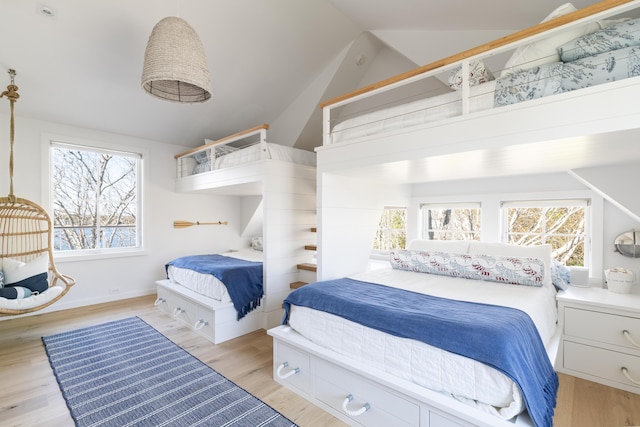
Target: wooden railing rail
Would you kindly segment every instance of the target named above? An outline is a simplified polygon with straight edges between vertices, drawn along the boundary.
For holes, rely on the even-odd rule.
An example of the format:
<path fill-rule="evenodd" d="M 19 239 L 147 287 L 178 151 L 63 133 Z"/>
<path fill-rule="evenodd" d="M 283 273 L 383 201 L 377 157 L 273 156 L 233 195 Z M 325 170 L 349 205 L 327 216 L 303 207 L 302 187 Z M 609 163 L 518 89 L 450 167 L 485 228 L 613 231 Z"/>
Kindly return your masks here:
<path fill-rule="evenodd" d="M 524 39 L 581 19 L 606 11 L 615 7 L 634 2 L 636 0 L 604 0 L 595 4 L 539 24 L 481 45 L 395 76 L 367 86 L 363 87 L 321 103 L 319 108 L 323 108 L 375 90 L 380 88 L 394 84 L 410 78 L 463 60 L 519 41 Z"/>
<path fill-rule="evenodd" d="M 214 141 L 208 143 L 175 155 L 174 158 L 177 159 L 184 156 L 194 153 L 221 143 L 228 142 L 231 140 L 235 140 L 240 139 L 245 136 L 256 133 L 262 130 L 269 130 L 269 124 L 263 124 L 254 127 Z"/>

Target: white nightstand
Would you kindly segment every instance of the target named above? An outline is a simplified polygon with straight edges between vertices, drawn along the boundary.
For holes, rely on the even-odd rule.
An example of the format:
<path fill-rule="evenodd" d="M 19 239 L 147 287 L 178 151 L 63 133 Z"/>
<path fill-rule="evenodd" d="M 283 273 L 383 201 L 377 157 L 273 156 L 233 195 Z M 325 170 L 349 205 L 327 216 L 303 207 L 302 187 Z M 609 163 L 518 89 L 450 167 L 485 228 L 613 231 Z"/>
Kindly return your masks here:
<path fill-rule="evenodd" d="M 582 288 L 572 287 L 566 291 L 559 292 L 557 297 L 559 314 L 559 321 L 562 333 L 556 364 L 557 371 L 599 383 L 640 394 L 640 289 L 636 285 L 631 294 L 619 294 L 600 288 Z"/>

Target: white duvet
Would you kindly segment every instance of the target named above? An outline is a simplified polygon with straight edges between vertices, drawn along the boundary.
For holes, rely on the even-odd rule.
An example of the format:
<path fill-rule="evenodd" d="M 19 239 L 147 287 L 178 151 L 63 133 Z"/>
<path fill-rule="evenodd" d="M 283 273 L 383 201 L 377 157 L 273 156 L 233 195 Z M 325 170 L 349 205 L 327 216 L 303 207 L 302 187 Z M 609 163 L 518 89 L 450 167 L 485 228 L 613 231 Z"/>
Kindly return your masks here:
<path fill-rule="evenodd" d="M 519 389 L 513 381 L 500 372 L 481 363 L 414 340 L 392 336 L 331 314 L 299 306 L 291 306 L 289 325 L 302 335 L 319 345 L 350 357 L 363 364 L 433 390 L 446 394 L 486 412 L 504 419 L 511 419 L 526 408 Z M 557 317 L 555 298 L 556 292 L 552 286 L 530 287 L 462 279 L 397 270 L 388 268 L 350 276 L 354 279 L 377 283 L 441 297 L 508 306 L 520 309 L 529 314 L 536 326 L 544 343 L 548 345 L 555 330 Z"/>
<path fill-rule="evenodd" d="M 267 143 L 267 151 L 266 156 L 262 156 L 262 147 L 260 143 L 237 150 L 216 158 L 215 161 L 214 169 L 221 169 L 260 160 L 264 158 L 279 160 L 300 164 L 316 166 L 316 157 L 314 152 L 304 150 L 273 143 Z"/>
<path fill-rule="evenodd" d="M 200 273 L 189 269 L 176 267 L 169 264 L 167 271 L 167 275 L 170 281 L 205 296 L 223 302 L 230 302 L 231 300 L 225 285 L 213 275 Z M 244 249 L 236 251 L 228 252 L 218 254 L 221 255 L 256 262 L 263 262 L 262 252 L 251 249 Z"/>

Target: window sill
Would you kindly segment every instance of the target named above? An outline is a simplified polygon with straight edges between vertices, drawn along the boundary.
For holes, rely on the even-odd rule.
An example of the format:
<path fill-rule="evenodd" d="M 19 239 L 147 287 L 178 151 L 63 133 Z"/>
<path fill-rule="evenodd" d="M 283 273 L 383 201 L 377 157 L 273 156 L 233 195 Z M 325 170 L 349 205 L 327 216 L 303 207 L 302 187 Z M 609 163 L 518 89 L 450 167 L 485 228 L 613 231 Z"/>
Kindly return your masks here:
<path fill-rule="evenodd" d="M 84 261 L 90 261 L 103 259 L 122 258 L 126 257 L 143 256 L 148 255 L 148 251 L 141 249 L 132 249 L 130 250 L 108 251 L 101 250 L 83 251 L 80 253 L 76 253 L 54 252 L 54 258 L 56 263 L 60 263 Z"/>

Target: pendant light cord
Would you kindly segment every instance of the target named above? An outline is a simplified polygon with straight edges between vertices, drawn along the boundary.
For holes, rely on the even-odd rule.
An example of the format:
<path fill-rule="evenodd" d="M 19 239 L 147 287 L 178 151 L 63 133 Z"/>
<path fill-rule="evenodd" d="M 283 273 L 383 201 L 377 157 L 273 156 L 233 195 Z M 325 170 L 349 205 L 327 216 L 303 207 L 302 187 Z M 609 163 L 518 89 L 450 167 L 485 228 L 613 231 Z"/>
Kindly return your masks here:
<path fill-rule="evenodd" d="M 10 69 L 9 74 L 11 78 L 11 83 L 7 86 L 7 90 L 0 94 L 0 98 L 7 96 L 10 102 L 10 156 L 9 163 L 10 185 L 9 199 L 13 202 L 15 201 L 15 197 L 13 189 L 13 180 L 14 158 L 14 138 L 15 134 L 14 115 L 14 105 L 19 97 L 18 91 L 18 87 L 14 84 L 15 70 Z"/>

